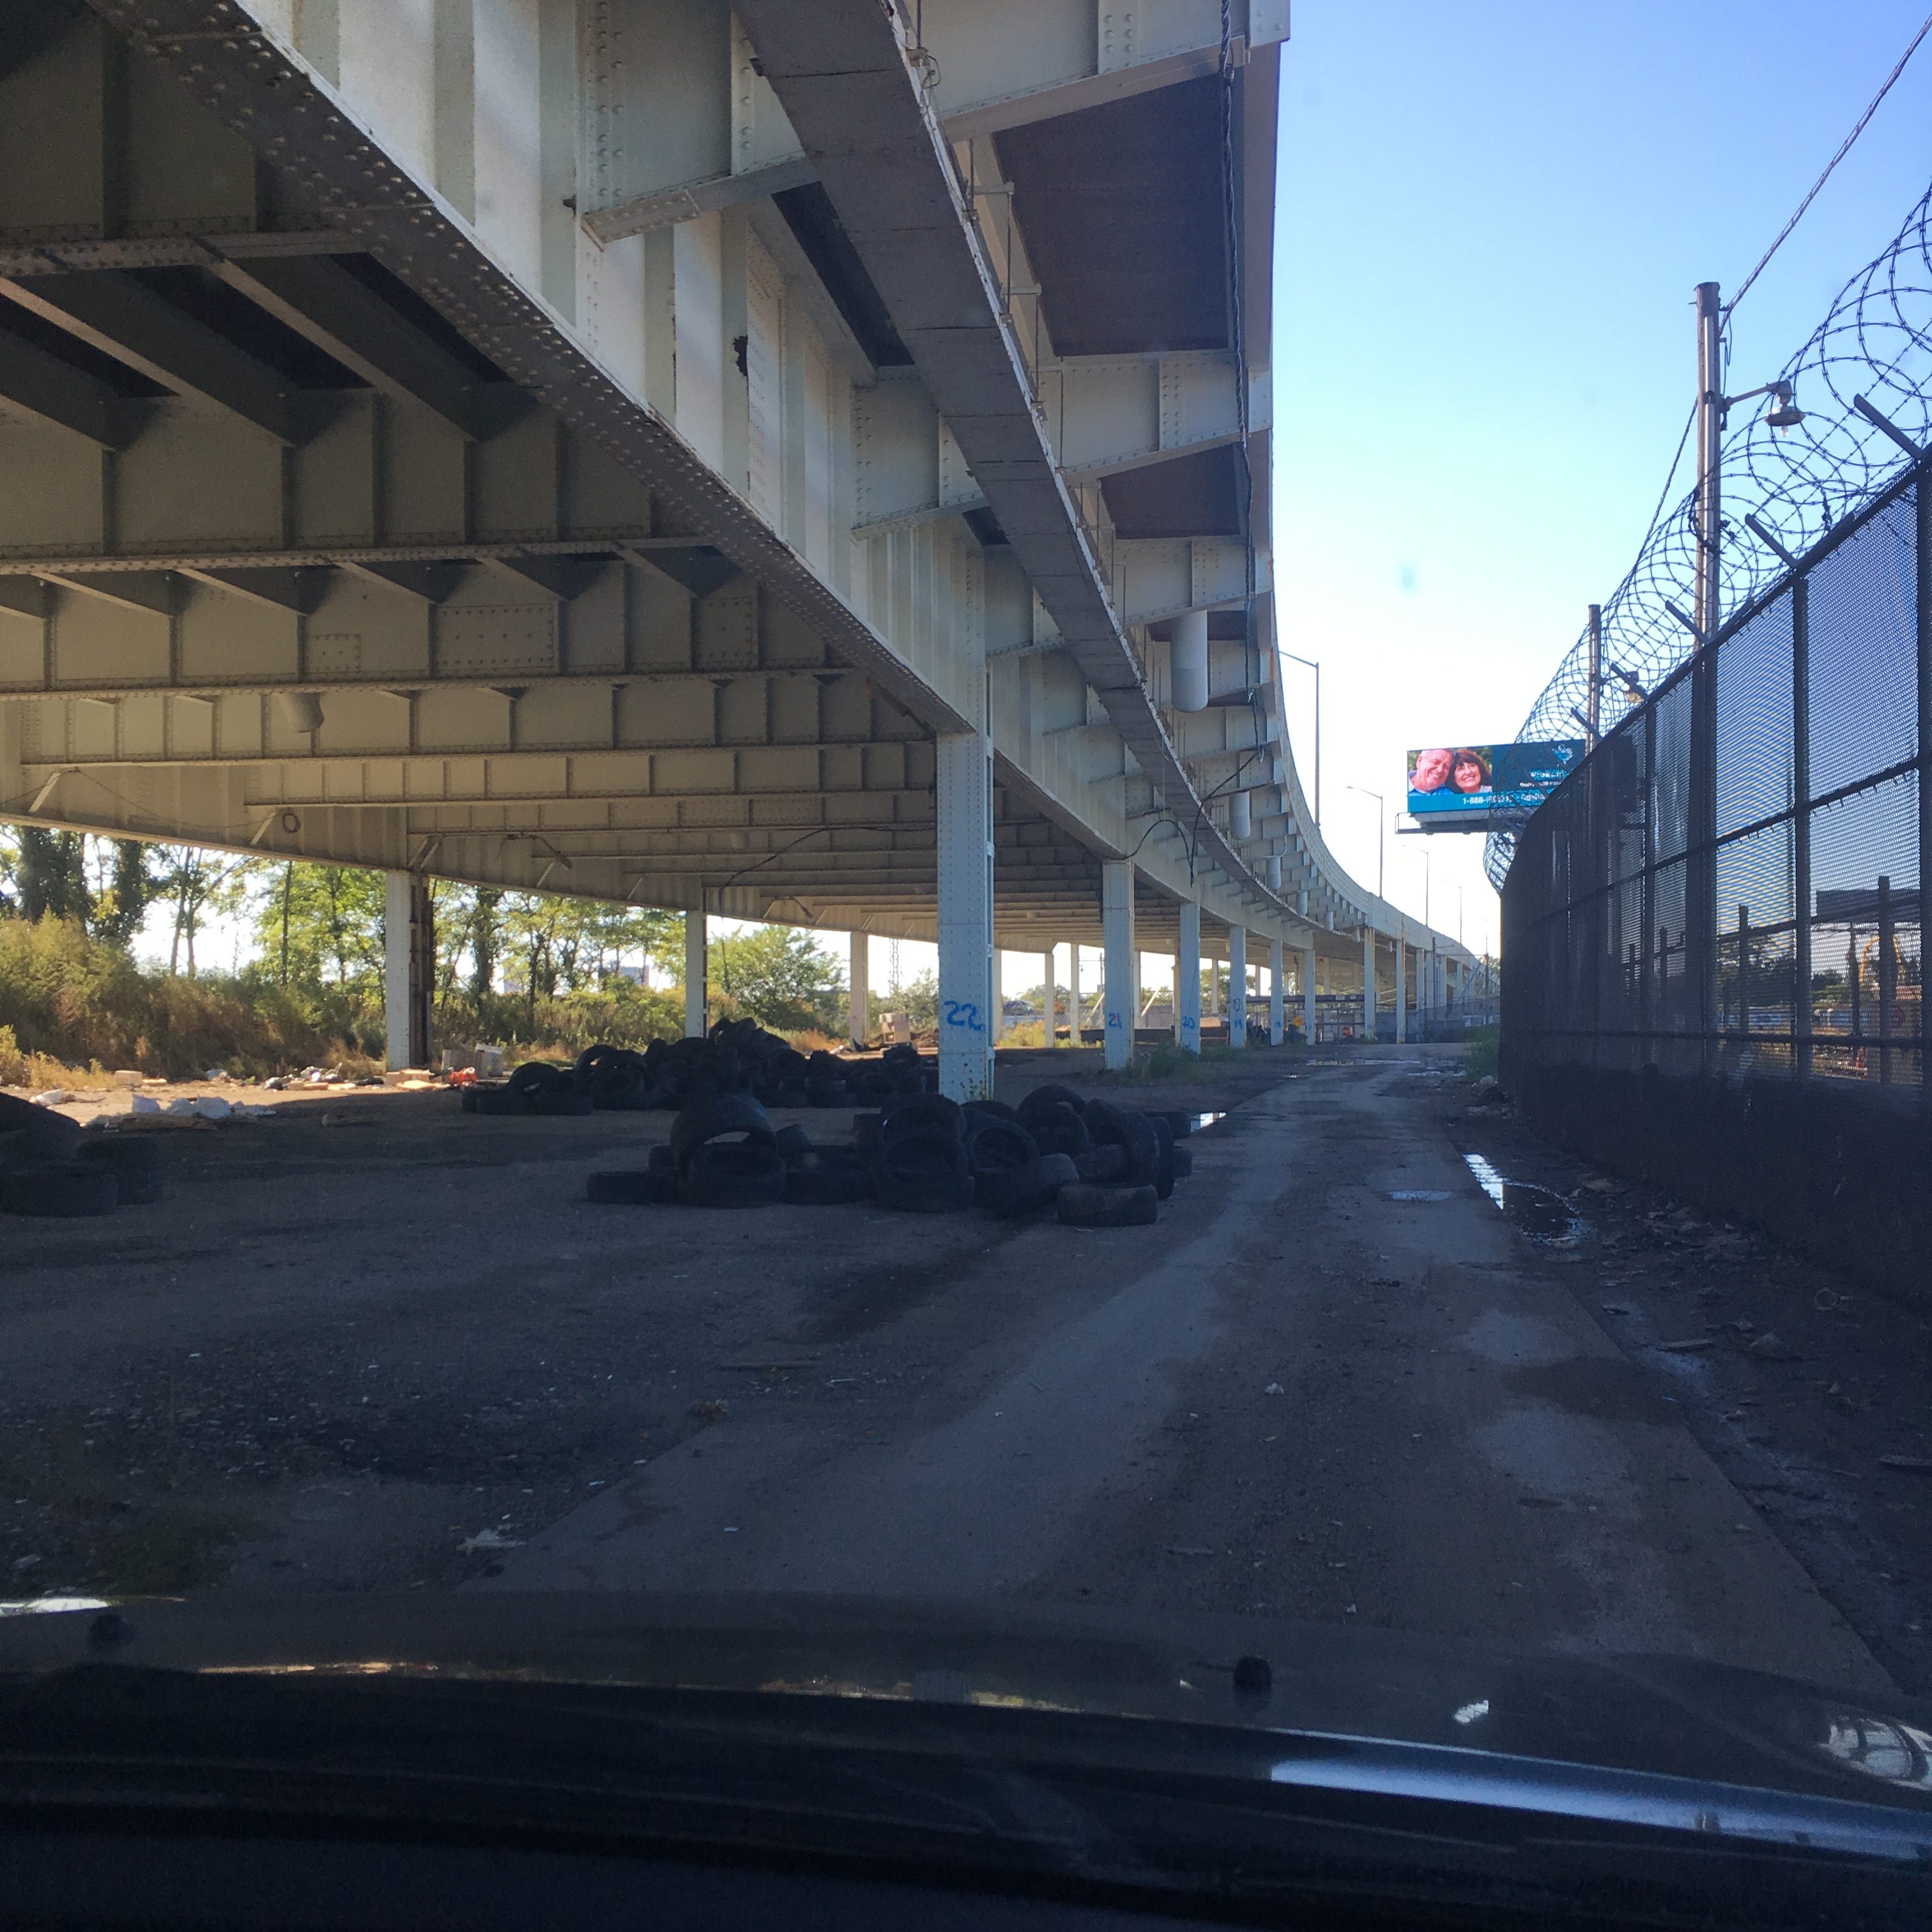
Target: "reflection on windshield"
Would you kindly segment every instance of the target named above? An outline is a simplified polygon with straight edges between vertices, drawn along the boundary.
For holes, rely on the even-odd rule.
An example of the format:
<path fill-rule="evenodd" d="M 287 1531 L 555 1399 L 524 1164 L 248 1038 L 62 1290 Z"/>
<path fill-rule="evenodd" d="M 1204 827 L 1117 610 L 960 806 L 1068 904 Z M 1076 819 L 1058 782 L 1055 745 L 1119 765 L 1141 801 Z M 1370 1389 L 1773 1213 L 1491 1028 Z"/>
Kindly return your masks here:
<path fill-rule="evenodd" d="M 1932 1792 L 1932 1732 L 1899 1721 L 1848 1714 L 1832 1721 L 1821 1749 L 1836 1762 L 1873 1778 L 1906 1788 Z"/>

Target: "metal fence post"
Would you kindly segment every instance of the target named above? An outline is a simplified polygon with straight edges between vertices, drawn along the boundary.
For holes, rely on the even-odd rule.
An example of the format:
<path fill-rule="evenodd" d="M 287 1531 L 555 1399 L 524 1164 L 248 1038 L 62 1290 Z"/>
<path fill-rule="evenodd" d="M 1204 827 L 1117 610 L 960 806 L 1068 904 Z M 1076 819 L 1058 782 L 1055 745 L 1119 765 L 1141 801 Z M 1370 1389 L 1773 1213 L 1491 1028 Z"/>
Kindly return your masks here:
<path fill-rule="evenodd" d="M 1792 1013 L 1794 1078 L 1808 1079 L 1812 1072 L 1813 998 L 1809 644 L 1808 628 L 1808 578 L 1799 573 L 1793 577 L 1790 592 L 1792 637 L 1793 759 L 1794 984 Z"/>
<path fill-rule="evenodd" d="M 1684 937 L 1687 970 L 1695 973 L 1693 1008 L 1701 1037 L 1699 1063 L 1707 1074 L 1721 1072 L 1724 1052 L 1718 1024 L 1714 846 L 1716 815 L 1715 732 L 1717 646 L 1713 643 L 1700 646 L 1692 668 L 1690 770 L 1690 836 L 1685 867 L 1686 914 Z"/>
<path fill-rule="evenodd" d="M 1932 862 L 1932 762 L 1928 762 L 1928 746 L 1932 741 L 1932 494 L 1926 470 L 1922 466 L 1914 487 L 1918 688 L 1917 785 L 1918 856 L 1917 922 L 1919 938 L 1920 988 L 1916 1032 L 1919 1055 L 1920 1106 L 1932 1109 L 1932 1079 L 1928 1079 L 1924 991 L 1926 910 L 1932 879 L 1927 869 Z"/>

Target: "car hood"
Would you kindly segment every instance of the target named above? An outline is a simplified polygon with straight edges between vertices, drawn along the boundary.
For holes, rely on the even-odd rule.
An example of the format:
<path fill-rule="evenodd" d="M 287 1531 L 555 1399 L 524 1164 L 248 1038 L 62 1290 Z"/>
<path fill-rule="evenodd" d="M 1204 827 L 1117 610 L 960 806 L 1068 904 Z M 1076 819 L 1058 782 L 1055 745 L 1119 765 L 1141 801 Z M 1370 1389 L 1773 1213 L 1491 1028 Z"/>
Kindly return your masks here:
<path fill-rule="evenodd" d="M 1253 1743 L 1255 1732 L 1433 1748 L 1496 1760 L 1576 1766 L 1932 1810 L 1932 1704 L 1900 1696 L 1879 1699 L 1688 1658 L 1518 1652 L 1394 1632 L 1208 1616 L 944 1606 L 859 1598 L 494 1593 L 471 1595 L 158 1600 L 6 1606 L 0 1618 L 0 1673 L 35 1675 L 102 1664 L 208 1674 L 592 1685 L 1077 1713 L 1214 1728 Z"/>

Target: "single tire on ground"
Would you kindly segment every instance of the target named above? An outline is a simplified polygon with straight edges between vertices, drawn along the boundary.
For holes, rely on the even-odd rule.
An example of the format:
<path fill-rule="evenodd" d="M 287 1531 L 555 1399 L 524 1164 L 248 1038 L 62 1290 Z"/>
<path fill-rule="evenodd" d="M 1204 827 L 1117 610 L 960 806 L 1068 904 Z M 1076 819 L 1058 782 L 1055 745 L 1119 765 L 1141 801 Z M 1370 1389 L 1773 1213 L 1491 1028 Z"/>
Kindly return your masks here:
<path fill-rule="evenodd" d="M 80 1218 L 111 1214 L 119 1202 L 118 1185 L 114 1173 L 95 1164 L 48 1163 L 16 1168 L 0 1178 L 0 1209 L 18 1215 L 49 1218 Z"/>
<path fill-rule="evenodd" d="M 873 1157 L 872 1175 L 878 1197 L 885 1205 L 902 1212 L 944 1212 L 970 1204 L 974 1189 L 964 1144 L 942 1126 L 908 1126 L 902 1132 L 884 1138 Z"/>
<path fill-rule="evenodd" d="M 1082 1109 L 1085 1102 L 1072 1090 L 1061 1084 L 1048 1083 L 1032 1090 L 1022 1098 L 1017 1109 L 1022 1120 L 1033 1112 L 1057 1105 L 1069 1105 L 1078 1111 Z"/>
<path fill-rule="evenodd" d="M 1134 1185 L 1152 1185 L 1156 1179 L 1160 1148 L 1152 1121 L 1144 1114 L 1130 1112 L 1103 1102 L 1095 1102 L 1087 1108 L 1086 1122 L 1096 1148 L 1112 1143 L 1124 1148 L 1128 1161 L 1125 1179 Z"/>
<path fill-rule="evenodd" d="M 976 1184 L 976 1204 L 994 1215 L 1006 1219 L 1052 1207 L 1062 1189 L 1078 1183 L 1078 1172 L 1072 1156 L 1058 1153 L 1043 1154 L 1009 1172 L 983 1174 Z"/>
<path fill-rule="evenodd" d="M 985 1175 L 1012 1171 L 1036 1159 L 1040 1151 L 1030 1134 L 1018 1124 L 995 1118 L 982 1118 L 969 1120 L 965 1137 L 968 1170 L 976 1179 Z"/>
<path fill-rule="evenodd" d="M 1158 1220 L 1158 1202 L 1153 1185 L 1115 1186 L 1077 1183 L 1062 1188 L 1058 1196 L 1058 1219 L 1064 1225 L 1094 1228 L 1118 1228 L 1152 1225 Z"/>
<path fill-rule="evenodd" d="M 1024 1123 L 1042 1152 L 1060 1152 L 1075 1157 L 1088 1150 L 1094 1143 L 1082 1112 L 1077 1108 L 1065 1103 L 1056 1103 L 1049 1107 L 1033 1110 L 1025 1116 Z"/>
<path fill-rule="evenodd" d="M 1177 1177 L 1174 1162 L 1174 1144 L 1171 1128 L 1163 1114 L 1155 1113 L 1144 1116 L 1154 1130 L 1157 1144 L 1156 1169 L 1154 1182 L 1158 1200 L 1165 1201 L 1171 1198 Z"/>
<path fill-rule="evenodd" d="M 801 1125 L 791 1124 L 776 1130 L 773 1142 L 782 1157 L 790 1162 L 803 1159 L 812 1152 L 812 1144 L 806 1130 Z"/>
<path fill-rule="evenodd" d="M 784 1198 L 788 1171 L 783 1159 L 769 1143 L 749 1139 L 739 1142 L 713 1141 L 698 1148 L 683 1163 L 678 1179 L 679 1198 L 688 1205 L 722 1208 L 747 1208 L 776 1204 Z"/>

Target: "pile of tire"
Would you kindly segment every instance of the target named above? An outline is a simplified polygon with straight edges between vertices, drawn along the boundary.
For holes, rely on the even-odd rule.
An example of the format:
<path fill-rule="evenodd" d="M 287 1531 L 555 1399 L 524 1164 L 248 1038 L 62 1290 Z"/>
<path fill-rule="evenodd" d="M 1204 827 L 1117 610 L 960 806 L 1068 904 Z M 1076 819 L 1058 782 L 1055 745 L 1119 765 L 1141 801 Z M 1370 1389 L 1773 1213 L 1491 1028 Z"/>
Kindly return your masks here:
<path fill-rule="evenodd" d="M 939 1214 L 976 1206 L 1000 1219 L 1054 1210 L 1063 1224 L 1093 1228 L 1150 1225 L 1178 1179 L 1192 1172 L 1191 1150 L 1178 1144 L 1192 1124 L 1188 1114 L 1135 1112 L 1051 1085 L 1037 1090 L 1016 1108 L 992 1100 L 961 1103 L 923 1090 L 892 1095 L 878 1110 L 856 1113 L 849 1144 L 814 1143 L 801 1126 L 776 1128 L 755 1096 L 737 1093 L 708 1096 L 679 1114 L 668 1145 L 651 1148 L 644 1169 L 596 1172 L 586 1185 L 590 1202 L 620 1204 L 682 1204 L 718 1208 L 841 1204 L 873 1198 L 896 1211 Z"/>
<path fill-rule="evenodd" d="M 158 1142 L 147 1137 L 82 1130 L 79 1124 L 47 1108 L 0 1094 L 0 1212 L 42 1218 L 80 1218 L 106 1215 L 120 1207 L 155 1202 L 164 1197 Z"/>
<path fill-rule="evenodd" d="M 571 1066 L 532 1060 L 519 1066 L 503 1082 L 465 1088 L 463 1109 L 488 1115 L 579 1114 L 598 1111 L 681 1111 L 724 1094 L 747 1094 L 767 1107 L 791 1109 L 843 1108 L 878 1102 L 900 1094 L 937 1090 L 937 1066 L 909 1046 L 893 1047 L 877 1062 L 854 1063 L 822 1050 L 804 1054 L 748 1018 L 720 1021 L 705 1038 L 653 1041 L 641 1052 L 602 1042 L 588 1047 Z"/>

